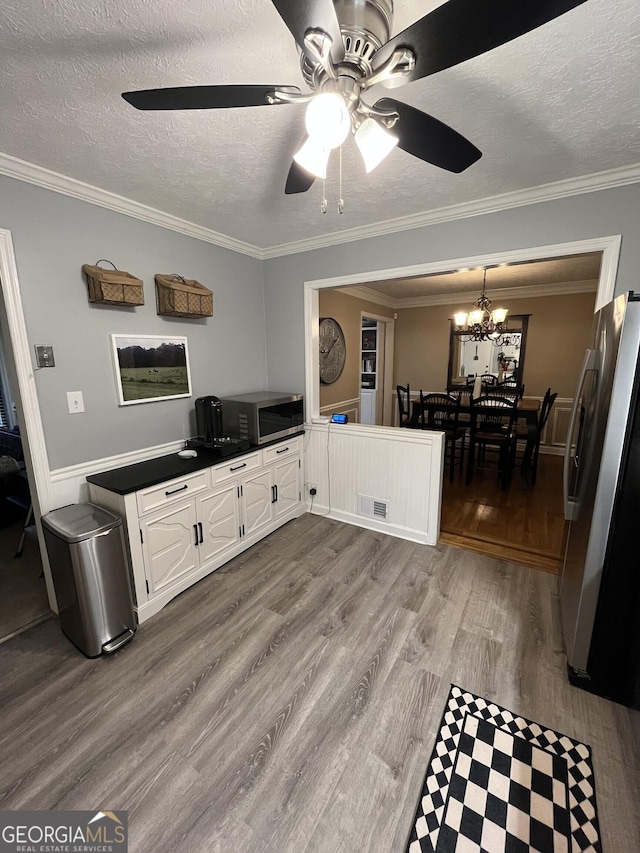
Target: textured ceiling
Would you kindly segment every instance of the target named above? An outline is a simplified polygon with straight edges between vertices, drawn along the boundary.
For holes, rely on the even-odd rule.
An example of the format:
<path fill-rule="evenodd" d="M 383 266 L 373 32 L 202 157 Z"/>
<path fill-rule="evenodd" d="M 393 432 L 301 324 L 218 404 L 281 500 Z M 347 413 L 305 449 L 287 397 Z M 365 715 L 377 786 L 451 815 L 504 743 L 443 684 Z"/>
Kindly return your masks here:
<path fill-rule="evenodd" d="M 343 162 L 345 214 L 337 214 L 337 163 L 327 180 L 328 213 L 320 214 L 321 181 L 304 195 L 284 196 L 284 184 L 292 156 L 304 132 L 304 108 L 297 105 L 216 111 L 138 112 L 119 97 L 122 91 L 155 87 L 224 83 L 303 84 L 294 41 L 270 0 L 26 0 L 4 0 L 0 6 L 1 152 L 105 189 L 250 244 L 264 248 L 640 162 L 640 3 L 636 0 L 592 0 L 520 39 L 446 71 L 392 91 L 392 96 L 423 109 L 461 132 L 483 151 L 482 159 L 461 175 L 452 175 L 396 150 L 372 173 L 366 176 L 352 138 L 345 144 Z M 437 0 L 396 0 L 395 33 L 441 4 Z"/>
<path fill-rule="evenodd" d="M 517 288 L 562 285 L 573 283 L 581 284 L 598 281 L 602 256 L 599 251 L 577 255 L 495 266 L 487 268 L 486 291 Z M 367 282 L 365 287 L 396 300 L 408 299 L 445 294 L 467 293 L 481 290 L 483 281 L 483 268 L 474 268 L 427 275 L 385 280 L 381 282 Z"/>

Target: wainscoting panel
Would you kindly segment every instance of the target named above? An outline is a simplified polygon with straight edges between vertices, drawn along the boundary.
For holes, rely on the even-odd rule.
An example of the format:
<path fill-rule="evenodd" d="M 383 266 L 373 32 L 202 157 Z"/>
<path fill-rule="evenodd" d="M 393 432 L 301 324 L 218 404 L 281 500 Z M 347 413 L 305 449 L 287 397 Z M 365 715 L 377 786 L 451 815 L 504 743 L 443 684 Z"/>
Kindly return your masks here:
<path fill-rule="evenodd" d="M 545 432 L 551 434 L 545 437 L 545 442 L 556 447 L 564 448 L 566 444 L 568 428 L 573 401 L 573 398 L 557 398 L 551 411 Z"/>
<path fill-rule="evenodd" d="M 426 544 L 435 545 L 438 539 L 439 531 L 444 446 L 443 433 L 354 424 L 343 425 L 317 424 L 305 425 L 305 493 L 310 511 L 360 526 Z M 309 494 L 312 485 L 317 491 L 312 503 Z"/>
<path fill-rule="evenodd" d="M 360 423 L 360 398 L 358 397 L 320 408 L 320 415 L 329 417 L 335 413 L 347 414 L 350 423 Z"/>
<path fill-rule="evenodd" d="M 184 448 L 184 439 L 173 442 L 153 447 L 145 448 L 135 451 L 54 470 L 50 472 L 50 489 L 52 497 L 52 509 L 74 503 L 89 501 L 89 489 L 86 476 L 177 452 Z"/>

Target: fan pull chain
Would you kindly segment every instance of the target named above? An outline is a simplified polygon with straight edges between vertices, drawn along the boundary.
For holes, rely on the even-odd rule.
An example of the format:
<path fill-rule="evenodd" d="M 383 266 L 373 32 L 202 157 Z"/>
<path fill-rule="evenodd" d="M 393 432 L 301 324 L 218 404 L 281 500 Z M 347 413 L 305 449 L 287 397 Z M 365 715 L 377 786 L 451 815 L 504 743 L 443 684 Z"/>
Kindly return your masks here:
<path fill-rule="evenodd" d="M 340 146 L 339 151 L 339 188 L 338 211 L 341 215 L 344 211 L 344 201 L 342 197 L 342 146 Z"/>
<path fill-rule="evenodd" d="M 324 214 L 326 214 L 328 206 L 328 202 L 326 196 L 326 180 L 324 177 L 322 180 L 322 189 L 321 212 Z"/>

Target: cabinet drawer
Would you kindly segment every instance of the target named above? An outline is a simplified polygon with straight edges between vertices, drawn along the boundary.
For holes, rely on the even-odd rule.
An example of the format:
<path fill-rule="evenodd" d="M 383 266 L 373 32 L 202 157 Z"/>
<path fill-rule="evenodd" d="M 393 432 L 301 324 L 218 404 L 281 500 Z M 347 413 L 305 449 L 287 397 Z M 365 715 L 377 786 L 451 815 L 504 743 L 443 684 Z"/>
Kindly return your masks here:
<path fill-rule="evenodd" d="M 262 450 L 265 465 L 268 465 L 278 460 L 300 453 L 300 437 L 295 437 L 290 440 L 285 441 L 279 444 L 266 448 Z"/>
<path fill-rule="evenodd" d="M 208 468 L 187 477 L 171 480 L 138 492 L 136 496 L 137 500 L 138 514 L 143 515 L 166 504 L 186 497 L 209 488 L 209 477 Z"/>
<path fill-rule="evenodd" d="M 260 453 L 256 452 L 235 459 L 223 465 L 217 465 L 212 469 L 212 473 L 214 484 L 224 482 L 232 478 L 243 475 L 260 467 Z"/>

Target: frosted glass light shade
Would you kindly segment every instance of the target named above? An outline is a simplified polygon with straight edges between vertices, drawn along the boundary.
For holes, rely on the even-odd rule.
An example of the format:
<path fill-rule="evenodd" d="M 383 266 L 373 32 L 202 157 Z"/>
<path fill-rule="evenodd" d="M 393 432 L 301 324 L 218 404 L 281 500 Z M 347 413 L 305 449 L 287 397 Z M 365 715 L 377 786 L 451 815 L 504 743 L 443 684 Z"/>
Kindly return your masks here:
<path fill-rule="evenodd" d="M 467 320 L 467 316 L 466 312 L 458 312 L 454 314 L 454 321 L 456 326 L 460 327 L 464 326 Z"/>
<path fill-rule="evenodd" d="M 398 138 L 387 132 L 378 122 L 371 118 L 367 118 L 360 126 L 355 134 L 355 140 L 363 159 L 367 173 L 371 172 L 393 149 L 398 143 Z"/>
<path fill-rule="evenodd" d="M 494 323 L 503 323 L 506 319 L 507 314 L 509 309 L 497 308 L 492 311 L 492 316 Z"/>
<path fill-rule="evenodd" d="M 311 100 L 306 110 L 305 123 L 309 137 L 327 148 L 335 148 L 340 146 L 346 139 L 350 129 L 350 117 L 343 97 L 335 93 L 321 93 Z"/>
<path fill-rule="evenodd" d="M 309 136 L 293 158 L 303 169 L 320 178 L 326 178 L 326 171 L 331 149 L 322 145 L 319 141 Z"/>
<path fill-rule="evenodd" d="M 468 317 L 468 321 L 470 325 L 477 325 L 481 324 L 484 318 L 484 313 L 481 309 L 477 309 L 469 313 Z"/>

